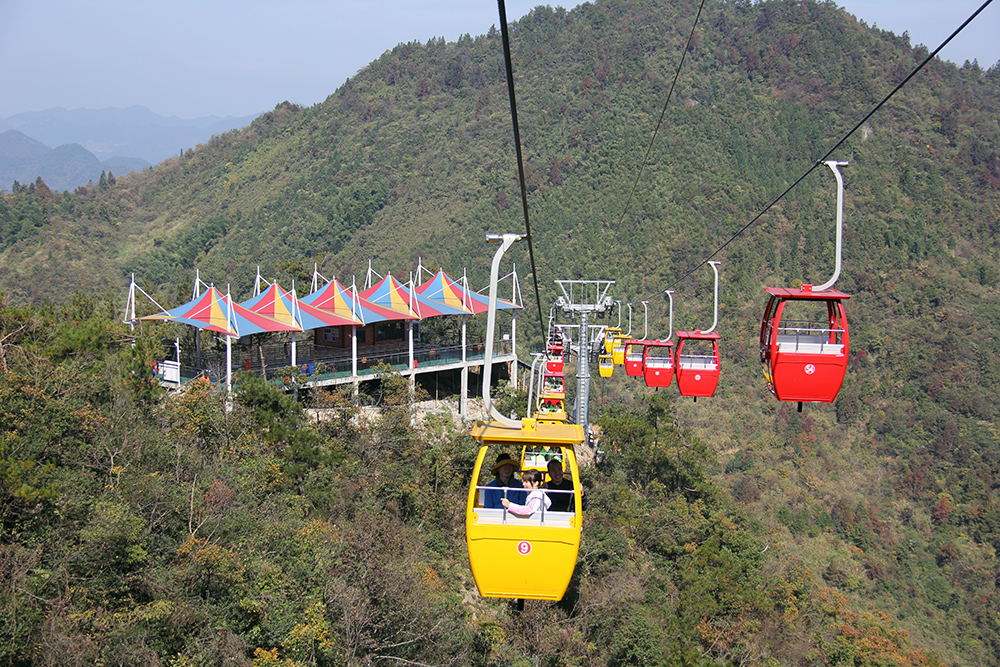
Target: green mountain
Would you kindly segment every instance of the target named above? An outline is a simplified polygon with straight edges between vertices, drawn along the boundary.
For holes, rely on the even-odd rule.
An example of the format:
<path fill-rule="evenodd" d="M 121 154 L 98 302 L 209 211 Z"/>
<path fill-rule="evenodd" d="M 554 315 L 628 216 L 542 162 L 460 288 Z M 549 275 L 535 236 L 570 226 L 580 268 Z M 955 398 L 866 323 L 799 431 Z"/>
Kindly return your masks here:
<path fill-rule="evenodd" d="M 857 132 L 832 157 L 846 162 L 844 271 L 836 287 L 852 295 L 850 371 L 836 403 L 797 410 L 770 397 L 757 365 L 764 286 L 822 283 L 833 273 L 834 180 L 825 168 L 815 170 L 745 231 L 733 236 L 810 168 L 928 55 L 905 38 L 859 24 L 832 2 L 718 2 L 706 6 L 647 160 L 643 162 L 698 8 L 689 2 L 602 0 L 573 10 L 539 7 L 511 26 L 521 134 L 536 265 L 546 311 L 554 296 L 553 279 L 616 279 L 615 298 L 649 301 L 650 338 L 667 335 L 668 317 L 662 291 L 670 288 L 676 304 L 675 329 L 702 328 L 712 321 L 710 271 L 679 280 L 724 244 L 719 328 L 725 372 L 716 397 L 698 402 L 676 401 L 619 376 L 594 384 L 592 417 L 602 425 L 609 459 L 589 474 L 596 509 L 588 526 L 576 607 L 529 610 L 532 616 L 508 617 L 479 609 L 470 624 L 426 601 L 448 608 L 461 570 L 460 513 L 430 507 L 435 503 L 415 473 L 402 465 L 468 465 L 468 442 L 453 447 L 443 434 L 432 449 L 387 449 L 348 430 L 262 437 L 265 442 L 241 461 L 241 478 L 212 460 L 228 490 L 239 480 L 256 504 L 240 505 L 247 526 L 263 521 L 266 490 L 254 475 L 272 456 L 286 486 L 280 489 L 312 512 L 342 520 L 345 544 L 360 549 L 366 532 L 392 553 L 402 539 L 416 551 L 393 561 L 399 572 L 450 573 L 440 598 L 411 588 L 384 598 L 402 606 L 423 594 L 419 626 L 442 613 L 450 633 L 435 649 L 396 657 L 432 664 L 467 639 L 479 653 L 455 653 L 468 663 L 529 664 L 1000 664 L 1000 68 L 959 67 L 934 59 Z M 43 183 L 23 187 L 0 200 L 0 285 L 9 305 L 67 300 L 75 291 L 119 296 L 132 271 L 165 306 L 187 291 L 198 266 L 202 277 L 247 295 L 255 269 L 299 285 L 315 261 L 324 275 L 361 276 L 370 259 L 378 270 L 409 270 L 421 259 L 450 270 L 467 266 L 474 285 L 484 285 L 489 260 L 483 234 L 524 230 L 499 34 L 396 45 L 335 92 L 325 102 L 305 110 L 285 103 L 234 131 L 145 172 L 55 195 Z M 221 541 L 184 542 L 183 530 L 148 525 L 156 509 L 127 498 L 99 507 L 115 520 L 124 580 L 151 562 L 127 550 L 148 548 L 134 535 L 156 534 L 163 561 L 185 582 L 188 620 L 198 611 L 236 637 L 230 645 L 295 653 L 295 623 L 319 611 L 281 592 L 282 613 L 265 621 L 263 587 L 247 593 L 249 572 L 235 565 L 253 540 L 215 513 Z M 186 418 L 187 457 L 206 457 L 225 432 L 207 397 L 159 405 L 148 437 L 165 448 Z M 350 599 L 377 606 L 358 592 L 363 573 L 328 532 L 324 566 L 343 575 L 325 593 L 283 571 L 329 609 L 324 622 L 349 625 Z M 356 664 L 392 643 L 401 619 L 372 612 L 359 622 L 368 636 L 333 633 L 341 647 L 314 652 Z M 86 407 L 131 425 L 104 389 L 80 397 L 71 421 Z M 142 594 L 128 598 L 166 610 L 168 578 L 144 574 Z M 7 314 L 6 329 L 42 334 L 44 317 Z M 367 471 L 320 483 L 323 468 L 345 460 Z M 177 657 L 196 642 L 195 622 L 161 652 Z M 522 328 L 537 350 L 543 329 L 529 305 Z M 532 296 L 523 241 L 510 254 Z M 59 347 L 30 348 L 56 365 L 71 357 Z M 84 539 L 92 563 L 104 534 L 91 525 Z M 148 477 L 130 479 L 150 486 L 166 465 L 136 464 Z M 262 396 L 241 419 L 268 424 Z M 187 492 L 208 495 L 210 481 L 187 478 Z M 247 597 L 213 602 L 228 582 Z M 403 583 L 381 568 L 379 592 Z M 387 423 L 383 442 L 411 442 Z M 273 563 L 253 561 L 257 585 Z M 183 505 L 180 481 L 169 504 L 175 514 Z M 361 515 L 392 517 L 376 531 Z M 461 483 L 441 495 L 461 504 Z M 364 566 L 377 568 L 379 558 L 366 551 Z M 635 305 L 633 329 L 641 328 L 642 308 Z"/>

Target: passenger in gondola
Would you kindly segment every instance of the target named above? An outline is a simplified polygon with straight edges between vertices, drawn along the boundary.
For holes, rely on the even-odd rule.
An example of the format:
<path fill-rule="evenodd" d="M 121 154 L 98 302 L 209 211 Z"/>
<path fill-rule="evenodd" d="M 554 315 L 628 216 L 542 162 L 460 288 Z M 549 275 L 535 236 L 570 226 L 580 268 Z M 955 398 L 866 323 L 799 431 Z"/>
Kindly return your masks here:
<path fill-rule="evenodd" d="M 564 386 L 563 382 L 560 378 L 556 377 L 547 377 L 544 382 L 544 387 L 546 390 L 560 392 L 564 391 Z"/>
<path fill-rule="evenodd" d="M 521 481 L 514 476 L 514 472 L 520 469 L 518 462 L 505 453 L 498 454 L 497 460 L 491 471 L 496 478 L 485 486 L 494 487 L 485 489 L 484 507 L 490 509 L 503 509 L 503 501 L 508 498 L 519 504 L 524 498 L 523 485 Z"/>
<path fill-rule="evenodd" d="M 548 494 L 551 499 L 551 511 L 568 512 L 574 511 L 573 490 L 573 485 L 572 481 L 565 477 L 561 461 L 554 459 L 549 461 L 547 467 L 550 479 L 546 485 L 546 489 L 558 491 L 569 491 L 569 493 L 558 493 Z"/>
<path fill-rule="evenodd" d="M 526 501 L 522 504 L 513 502 L 508 498 L 503 498 L 501 502 L 504 508 L 516 516 L 528 517 L 541 510 L 544 505 L 546 511 L 552 506 L 553 502 L 541 489 L 542 482 L 544 477 L 542 472 L 537 470 L 527 470 L 521 475 L 524 488 L 529 489 Z"/>

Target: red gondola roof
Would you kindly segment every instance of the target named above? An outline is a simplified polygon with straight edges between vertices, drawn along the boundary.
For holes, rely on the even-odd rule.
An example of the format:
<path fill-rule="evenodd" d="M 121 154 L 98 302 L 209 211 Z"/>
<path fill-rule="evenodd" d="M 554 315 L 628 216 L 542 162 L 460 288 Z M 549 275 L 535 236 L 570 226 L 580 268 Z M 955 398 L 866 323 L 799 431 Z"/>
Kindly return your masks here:
<path fill-rule="evenodd" d="M 720 334 L 716 332 L 710 332 L 706 333 L 699 330 L 693 331 L 677 331 L 675 335 L 679 338 L 707 340 L 717 340 L 721 338 Z"/>
<path fill-rule="evenodd" d="M 788 288 L 766 287 L 765 290 L 773 296 L 781 298 L 814 299 L 826 300 L 831 299 L 847 299 L 852 298 L 848 294 L 835 290 L 814 291 L 810 285 L 803 285 L 803 288 Z"/>

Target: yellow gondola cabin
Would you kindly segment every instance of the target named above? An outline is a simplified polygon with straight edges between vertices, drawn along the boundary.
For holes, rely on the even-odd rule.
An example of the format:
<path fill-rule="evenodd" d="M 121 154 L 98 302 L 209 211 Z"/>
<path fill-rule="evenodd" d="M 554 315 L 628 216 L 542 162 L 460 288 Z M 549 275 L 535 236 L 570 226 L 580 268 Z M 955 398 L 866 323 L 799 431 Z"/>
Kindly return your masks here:
<path fill-rule="evenodd" d="M 599 354 L 599 373 L 600 377 L 609 377 L 613 376 L 614 366 L 613 358 L 611 354 Z"/>
<path fill-rule="evenodd" d="M 490 393 L 496 310 L 496 288 L 501 257 L 520 235 L 488 235 L 488 240 L 501 242 L 491 264 L 488 314 L 483 372 L 483 404 L 494 420 L 476 423 L 470 433 L 480 444 L 467 499 L 466 534 L 471 569 L 479 591 L 483 597 L 560 600 L 566 591 L 573 573 L 579 548 L 583 518 L 582 499 L 575 448 L 585 440 L 584 426 L 531 418 L 515 420 L 501 414 L 492 403 Z M 502 505 L 502 493 L 515 496 L 512 501 L 522 505 L 526 492 L 517 488 L 509 488 L 497 494 L 498 486 L 489 486 L 492 469 L 483 465 L 488 455 L 503 454 L 496 459 L 499 475 L 505 475 L 501 461 L 516 465 L 513 456 L 533 451 L 532 467 L 545 460 L 546 447 L 551 461 L 556 450 L 564 468 L 564 476 L 571 480 L 572 491 L 545 490 L 548 496 L 573 493 L 572 511 L 549 511 L 544 501 L 537 511 L 526 517 L 516 516 Z M 563 400 L 565 388 L 562 382 L 560 392 L 542 392 L 541 399 Z"/>
<path fill-rule="evenodd" d="M 472 436 L 481 443 L 475 466 L 467 504 L 466 533 L 470 564 L 480 594 L 484 597 L 560 600 L 567 589 L 575 567 L 580 541 L 583 517 L 578 465 L 574 448 L 585 440 L 584 429 L 580 425 L 561 423 L 541 423 L 526 418 L 518 429 L 495 422 L 478 422 L 472 430 Z M 546 460 L 560 460 L 573 486 L 571 512 L 538 511 L 529 517 L 519 517 L 502 508 L 485 508 L 487 485 L 491 480 L 490 462 L 500 453 L 524 456 L 526 451 L 547 451 Z M 532 459 L 527 467 L 539 469 L 538 459 Z M 511 493 L 525 493 L 512 488 Z"/>

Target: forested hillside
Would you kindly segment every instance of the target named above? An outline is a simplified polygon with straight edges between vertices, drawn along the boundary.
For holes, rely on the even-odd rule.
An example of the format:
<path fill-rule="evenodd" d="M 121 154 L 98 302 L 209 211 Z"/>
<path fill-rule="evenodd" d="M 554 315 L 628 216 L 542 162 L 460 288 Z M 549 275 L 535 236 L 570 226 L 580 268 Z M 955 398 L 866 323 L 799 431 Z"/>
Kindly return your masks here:
<path fill-rule="evenodd" d="M 379 427 L 358 432 L 344 396 L 309 398 L 343 406 L 340 420 L 308 426 L 293 401 L 247 379 L 236 411 L 227 415 L 206 387 L 167 399 L 132 376 L 156 344 L 113 326 L 130 271 L 166 306 L 188 292 L 194 273 L 246 295 L 255 270 L 300 284 L 315 261 L 326 276 L 414 268 L 417 258 L 484 282 L 488 260 L 484 233 L 523 230 L 499 32 L 489 35 L 397 45 L 314 108 L 280 104 L 251 124 L 145 172 L 61 195 L 36 182 L 0 198 L 0 325 L 4 594 L 9 664 L 95 663 L 215 664 L 229 658 L 245 664 L 651 664 L 1000 664 L 1000 605 L 996 593 L 1000 539 L 1000 311 L 997 231 L 1000 224 L 1000 69 L 932 61 L 832 157 L 845 161 L 845 266 L 837 288 L 850 294 L 851 366 L 836 403 L 796 409 L 773 400 L 759 374 L 757 339 L 765 286 L 823 282 L 832 274 L 835 184 L 827 169 L 815 171 L 721 253 L 723 377 L 717 396 L 692 404 L 618 376 L 594 383 L 592 415 L 603 427 L 608 459 L 585 473 L 592 500 L 572 596 L 563 605 L 529 605 L 522 616 L 476 598 L 464 559 L 460 499 L 474 448 L 460 428 L 434 423 L 417 432 L 389 386 Z M 831 2 L 708 3 L 633 199 L 628 199 L 697 10 L 697 2 L 606 0 L 567 11 L 541 6 L 512 26 L 512 49 L 542 307 L 548 310 L 556 278 L 615 279 L 615 298 L 650 301 L 650 337 L 667 335 L 666 288 L 675 289 L 675 328 L 702 328 L 712 321 L 710 271 L 674 283 L 725 242 L 822 156 L 928 54 L 903 38 L 860 24 Z M 530 303 L 520 329 L 538 347 L 542 333 Z M 529 281 L 524 243 L 509 254 Z"/>
<path fill-rule="evenodd" d="M 0 393 L 0 531 L 0 661 L 8 665 L 236 665 L 272 666 L 400 664 L 468 665 L 831 664 L 940 664 L 885 615 L 850 595 L 857 564 L 847 557 L 839 570 L 846 581 L 829 586 L 787 549 L 773 527 L 754 518 L 712 477 L 717 455 L 688 431 L 675 427 L 672 400 L 662 392 L 641 409 L 623 409 L 603 421 L 605 437 L 616 444 L 599 465 L 582 470 L 589 501 L 584 539 L 573 582 L 562 603 L 528 602 L 521 613 L 505 601 L 479 599 L 469 572 L 464 543 L 464 502 L 477 446 L 466 429 L 439 415 L 415 424 L 405 377 L 383 382 L 378 414 L 365 420 L 349 394 L 313 394 L 309 400 L 328 417 L 317 423 L 285 392 L 252 376 L 239 377 L 233 409 L 208 382 L 196 382 L 182 394 L 165 396 L 146 372 L 158 344 L 150 332 L 136 335 L 114 320 L 111 305 L 79 297 L 64 306 L 0 310 L 3 339 Z"/>

